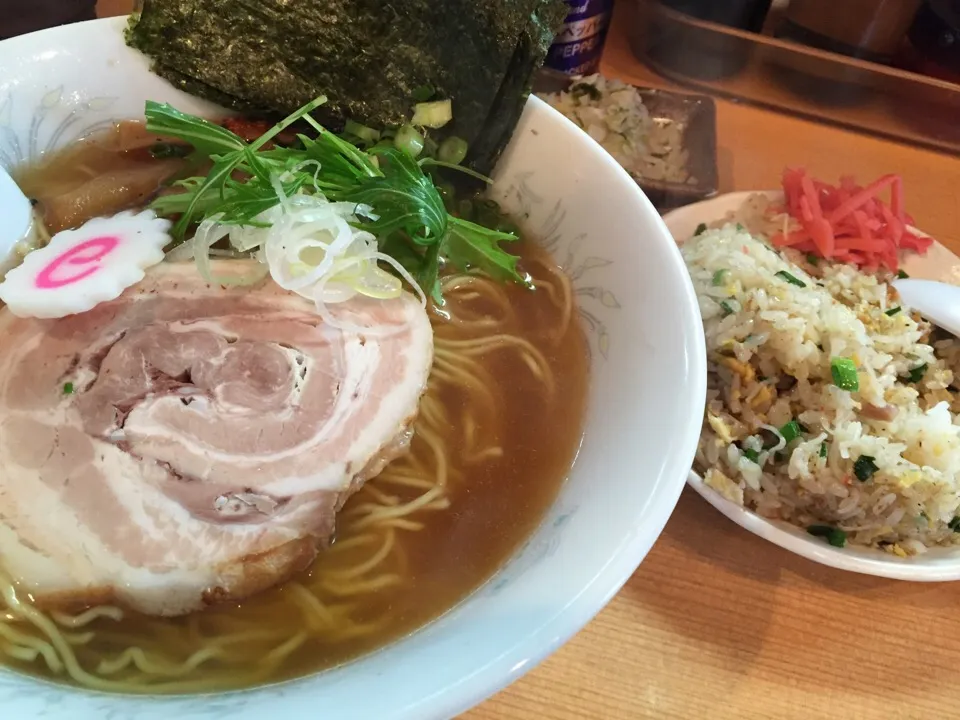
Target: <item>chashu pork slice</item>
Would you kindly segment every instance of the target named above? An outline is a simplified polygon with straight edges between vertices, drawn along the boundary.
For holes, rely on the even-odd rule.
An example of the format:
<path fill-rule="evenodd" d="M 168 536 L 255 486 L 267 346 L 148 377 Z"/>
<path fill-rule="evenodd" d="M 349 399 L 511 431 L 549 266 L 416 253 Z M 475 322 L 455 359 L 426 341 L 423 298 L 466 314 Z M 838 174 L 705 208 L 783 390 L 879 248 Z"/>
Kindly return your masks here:
<path fill-rule="evenodd" d="M 310 302 L 281 289 L 268 279 L 254 287 L 227 289 L 204 282 L 192 264 L 161 264 L 116 300 L 85 313 L 55 320 L 22 319 L 0 312 L 0 562 L 40 607 L 67 608 L 113 602 L 148 614 L 177 616 L 214 602 L 243 598 L 273 585 L 308 565 L 333 535 L 336 514 L 350 494 L 408 448 L 413 420 L 432 365 L 433 337 L 426 311 L 411 294 L 388 302 L 359 298 L 328 307 L 344 331 L 323 323 Z M 221 261 L 213 265 L 217 276 L 250 272 L 249 261 Z"/>

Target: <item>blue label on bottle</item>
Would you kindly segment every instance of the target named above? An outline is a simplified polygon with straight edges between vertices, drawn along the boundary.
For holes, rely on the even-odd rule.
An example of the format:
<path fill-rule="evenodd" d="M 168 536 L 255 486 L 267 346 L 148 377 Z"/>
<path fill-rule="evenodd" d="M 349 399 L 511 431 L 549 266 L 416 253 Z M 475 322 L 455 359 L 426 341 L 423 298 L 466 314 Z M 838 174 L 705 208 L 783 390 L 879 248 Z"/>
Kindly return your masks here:
<path fill-rule="evenodd" d="M 613 0 L 565 0 L 570 8 L 565 21 L 570 22 L 586 18 L 603 13 L 610 13 L 613 6 Z"/>
<path fill-rule="evenodd" d="M 556 36 L 545 61 L 546 66 L 567 74 L 576 75 L 595 72 L 598 67 L 612 13 L 613 0 L 566 0 L 570 10 L 563 25 Z"/>

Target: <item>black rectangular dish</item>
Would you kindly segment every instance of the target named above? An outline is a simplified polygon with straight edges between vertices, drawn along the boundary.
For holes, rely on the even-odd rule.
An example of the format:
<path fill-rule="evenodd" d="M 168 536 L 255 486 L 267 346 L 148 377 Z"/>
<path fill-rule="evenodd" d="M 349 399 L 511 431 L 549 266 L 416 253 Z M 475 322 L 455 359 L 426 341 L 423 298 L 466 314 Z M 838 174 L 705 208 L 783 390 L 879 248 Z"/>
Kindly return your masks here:
<path fill-rule="evenodd" d="M 716 113 L 714 102 L 709 96 L 677 93 L 670 91 L 634 86 L 648 110 L 654 123 L 661 127 L 670 124 L 679 126 L 683 148 L 686 152 L 684 168 L 690 177 L 685 183 L 662 180 L 631 173 L 654 205 L 662 212 L 716 195 L 719 184 L 717 164 Z M 545 71 L 539 75 L 534 87 L 538 94 L 563 91 L 579 80 Z"/>
<path fill-rule="evenodd" d="M 719 184 L 716 142 L 716 114 L 714 102 L 710 97 L 701 95 L 688 95 L 646 88 L 638 88 L 639 92 L 657 123 L 673 123 L 681 126 L 684 147 L 689 152 L 686 167 L 693 182 L 677 183 L 641 178 L 636 179 L 653 204 L 660 210 L 671 209 L 717 195 Z"/>

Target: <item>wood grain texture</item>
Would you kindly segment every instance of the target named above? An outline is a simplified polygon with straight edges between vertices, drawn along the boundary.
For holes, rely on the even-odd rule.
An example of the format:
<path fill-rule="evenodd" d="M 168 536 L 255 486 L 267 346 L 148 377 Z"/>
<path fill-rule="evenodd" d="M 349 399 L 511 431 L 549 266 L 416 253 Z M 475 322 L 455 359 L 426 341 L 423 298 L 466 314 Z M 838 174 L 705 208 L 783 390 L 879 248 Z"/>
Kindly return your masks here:
<path fill-rule="evenodd" d="M 912 584 L 843 573 L 801 559 L 740 529 L 687 489 L 661 538 L 638 570 L 611 604 L 566 646 L 518 682 L 463 716 L 467 720 L 581 720 L 588 717 L 615 720 L 689 718 L 712 720 L 810 720 L 814 718 L 906 720 L 952 716 L 960 693 L 960 584 Z M 907 206 L 922 227 L 960 254 L 960 160 L 724 101 L 717 102 L 721 191 L 775 188 L 784 165 L 804 165 L 826 179 L 853 172 L 865 180 L 893 170 L 904 176 Z M 670 87 L 631 57 L 621 25 L 614 21 L 602 72 L 639 84 Z M 101 5 L 123 9 L 124 0 L 101 0 Z"/>

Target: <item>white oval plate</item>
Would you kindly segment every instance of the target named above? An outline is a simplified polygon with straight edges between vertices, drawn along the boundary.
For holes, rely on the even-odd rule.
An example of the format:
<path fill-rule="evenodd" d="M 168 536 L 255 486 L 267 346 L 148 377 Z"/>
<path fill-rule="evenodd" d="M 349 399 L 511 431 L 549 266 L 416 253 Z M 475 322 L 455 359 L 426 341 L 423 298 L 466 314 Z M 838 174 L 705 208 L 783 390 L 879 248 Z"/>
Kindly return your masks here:
<path fill-rule="evenodd" d="M 705 484 L 699 475 L 691 470 L 687 483 L 717 509 L 743 528 L 787 550 L 819 563 L 843 570 L 901 580 L 929 582 L 960 580 L 960 547 L 932 549 L 922 555 L 900 558 L 876 549 L 852 546 L 837 549 L 807 534 L 803 529 L 782 521 L 767 519 L 726 499 Z M 700 223 L 710 223 L 737 209 L 752 192 L 736 192 L 676 209 L 663 216 L 665 223 L 678 244 L 691 237 Z M 903 268 L 910 276 L 960 284 L 960 259 L 936 241 L 925 256 L 911 255 L 903 263 Z M 762 191 L 773 198 L 782 198 L 781 191 Z"/>

